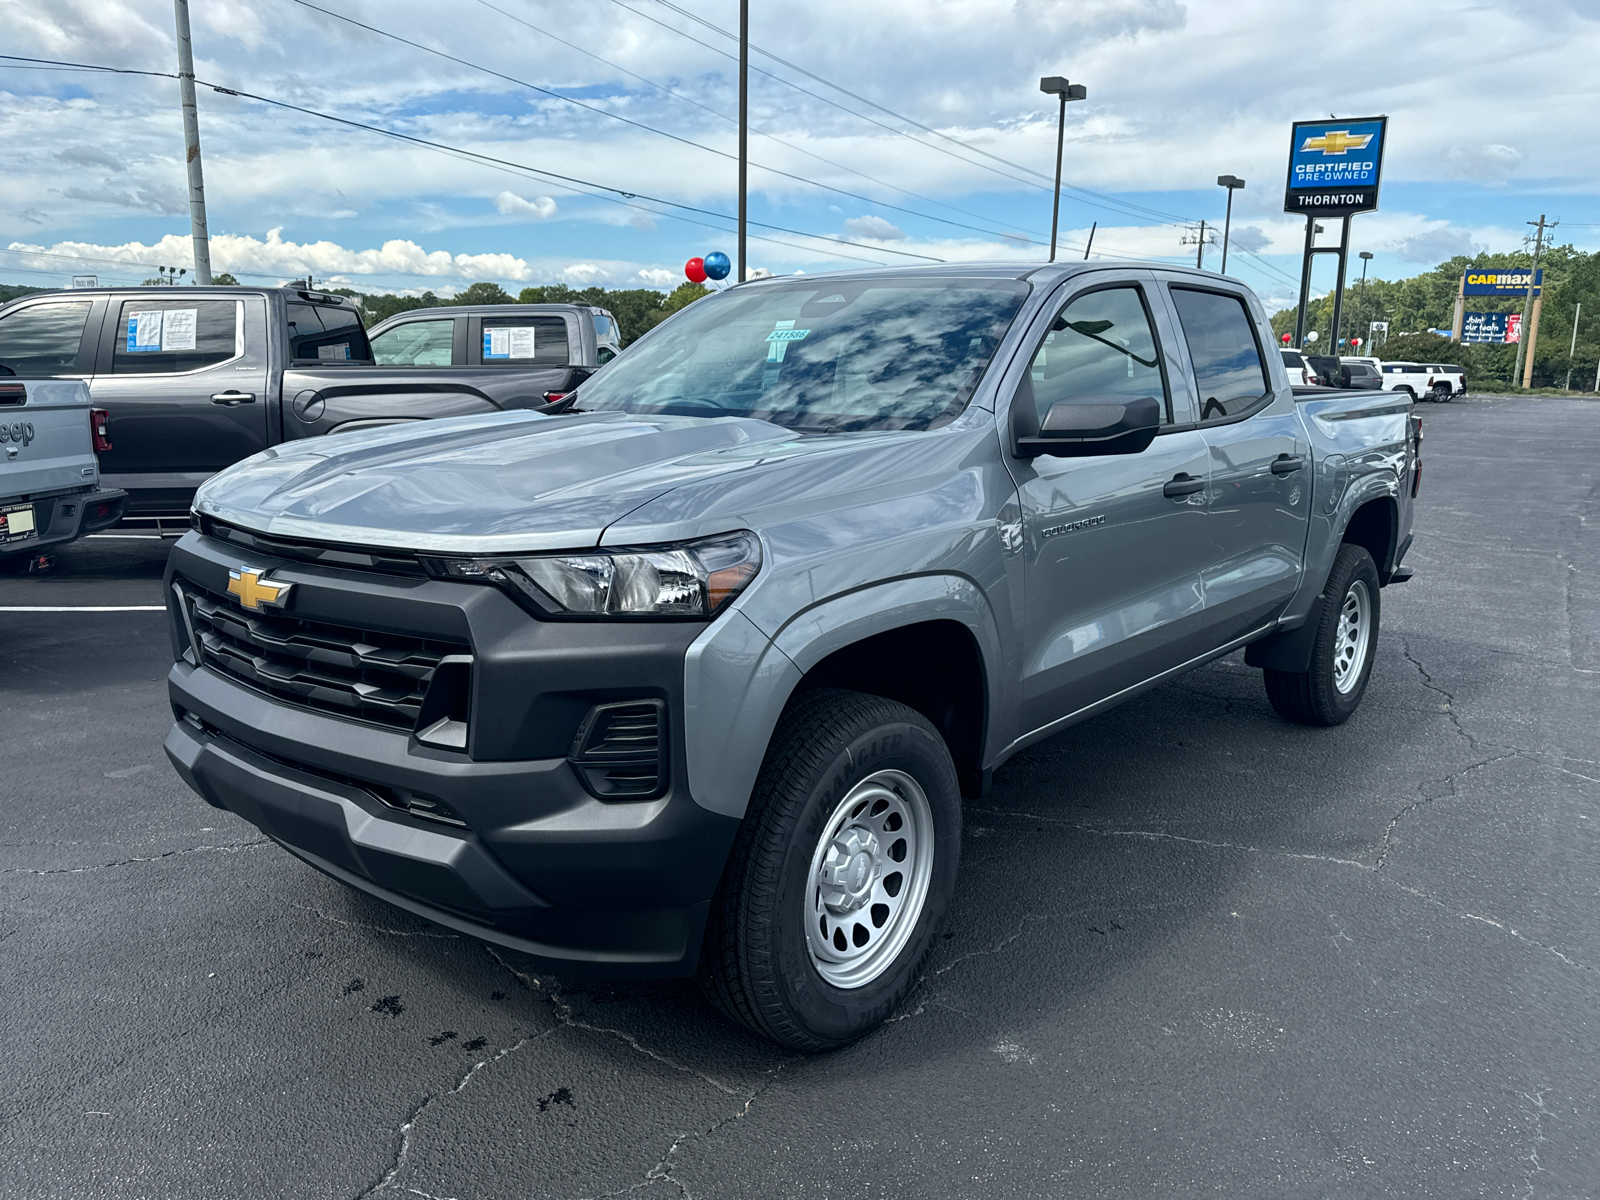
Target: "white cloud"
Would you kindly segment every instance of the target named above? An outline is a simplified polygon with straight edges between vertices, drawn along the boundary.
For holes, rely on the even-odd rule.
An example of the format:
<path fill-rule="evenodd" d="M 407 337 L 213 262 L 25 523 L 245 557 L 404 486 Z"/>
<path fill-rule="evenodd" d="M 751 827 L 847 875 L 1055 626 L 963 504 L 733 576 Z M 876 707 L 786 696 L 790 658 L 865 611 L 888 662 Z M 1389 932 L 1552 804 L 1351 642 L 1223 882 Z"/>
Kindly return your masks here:
<path fill-rule="evenodd" d="M 1239 249 L 1251 253 L 1261 253 L 1273 240 L 1258 226 L 1248 225 L 1232 228 L 1229 232 L 1230 249 Z"/>
<path fill-rule="evenodd" d="M 547 196 L 540 196 L 530 201 L 506 189 L 497 194 L 494 201 L 497 211 L 504 215 L 546 220 L 556 215 L 558 205 L 555 200 Z"/>
<path fill-rule="evenodd" d="M 843 229 L 848 237 L 884 241 L 905 239 L 907 235 L 898 227 L 884 218 L 874 215 L 847 219 L 843 223 Z"/>
<path fill-rule="evenodd" d="M 674 287 L 682 280 L 679 272 L 661 268 L 640 269 L 637 273 L 639 279 L 651 287 L 662 288 L 669 288 Z"/>
<path fill-rule="evenodd" d="M 561 277 L 565 282 L 577 284 L 595 284 L 611 278 L 611 272 L 604 267 L 590 263 L 575 263 L 562 270 Z"/>
<path fill-rule="evenodd" d="M 1443 159 L 1457 177 L 1497 183 L 1502 182 L 1516 172 L 1525 157 L 1522 152 L 1510 146 L 1496 143 L 1473 143 L 1465 145 L 1452 146 L 1444 151 Z"/>
<path fill-rule="evenodd" d="M 1486 248 L 1476 243 L 1469 230 L 1443 225 L 1438 228 L 1419 233 L 1402 240 L 1392 248 L 1403 261 L 1433 265 L 1457 255 L 1471 256 Z"/>

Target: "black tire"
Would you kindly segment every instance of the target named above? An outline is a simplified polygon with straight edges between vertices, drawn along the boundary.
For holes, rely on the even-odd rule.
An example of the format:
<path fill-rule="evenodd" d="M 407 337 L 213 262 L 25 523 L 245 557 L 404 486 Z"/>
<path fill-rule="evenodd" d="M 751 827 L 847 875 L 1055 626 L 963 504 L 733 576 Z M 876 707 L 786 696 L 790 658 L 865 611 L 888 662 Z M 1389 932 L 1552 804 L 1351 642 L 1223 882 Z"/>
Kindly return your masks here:
<path fill-rule="evenodd" d="M 837 689 L 818 689 L 798 695 L 780 719 L 711 908 L 699 972 L 703 993 L 725 1016 L 759 1034 L 801 1051 L 822 1051 L 842 1046 L 866 1034 L 889 1017 L 916 983 L 950 902 L 959 862 L 961 818 L 959 781 L 948 748 L 932 724 L 908 706 L 879 697 Z M 931 862 L 919 911 L 890 926 L 900 947 L 877 976 L 859 986 L 837 987 L 821 975 L 807 936 L 809 917 L 821 893 L 812 876 L 815 854 L 852 789 L 887 770 L 910 776 L 925 797 L 932 830 Z"/>
<path fill-rule="evenodd" d="M 1440 385 L 1434 387 L 1430 398 L 1436 402 L 1449 403 L 1453 397 L 1450 388 L 1446 385 Z"/>
<path fill-rule="evenodd" d="M 1317 726 L 1333 726 L 1344 723 L 1358 708 L 1371 675 L 1380 627 L 1381 604 L 1377 572 L 1368 550 L 1348 542 L 1340 547 L 1323 593 L 1326 597 L 1313 644 L 1310 669 L 1304 672 L 1264 671 L 1264 682 L 1271 705 L 1284 718 L 1295 723 Z M 1361 603 L 1355 592 L 1363 587 L 1370 614 L 1367 636 L 1359 649 L 1361 660 L 1342 673 L 1337 670 L 1336 657 L 1345 646 L 1339 617 L 1348 603 Z M 1342 691 L 1338 684 L 1341 679 L 1348 685 Z"/>

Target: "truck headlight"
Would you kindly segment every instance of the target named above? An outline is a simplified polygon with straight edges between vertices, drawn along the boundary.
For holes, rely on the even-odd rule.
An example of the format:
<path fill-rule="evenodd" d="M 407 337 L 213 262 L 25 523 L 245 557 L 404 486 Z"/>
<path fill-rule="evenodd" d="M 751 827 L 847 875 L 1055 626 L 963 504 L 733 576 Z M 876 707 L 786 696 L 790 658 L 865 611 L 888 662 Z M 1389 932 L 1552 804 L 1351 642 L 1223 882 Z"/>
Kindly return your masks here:
<path fill-rule="evenodd" d="M 435 560 L 437 570 L 448 578 L 496 584 L 545 615 L 577 617 L 707 618 L 715 614 L 743 590 L 761 567 L 760 542 L 752 532 L 741 532 L 667 546 L 596 550 L 582 553 Z"/>

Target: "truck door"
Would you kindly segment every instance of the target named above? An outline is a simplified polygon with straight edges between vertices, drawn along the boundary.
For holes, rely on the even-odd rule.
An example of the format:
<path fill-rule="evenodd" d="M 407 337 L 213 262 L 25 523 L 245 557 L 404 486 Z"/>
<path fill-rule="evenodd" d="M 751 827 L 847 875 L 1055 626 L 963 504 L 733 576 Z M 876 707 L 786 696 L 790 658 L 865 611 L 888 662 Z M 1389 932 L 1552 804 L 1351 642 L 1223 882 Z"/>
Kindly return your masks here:
<path fill-rule="evenodd" d="M 1203 571 L 1208 623 L 1218 644 L 1249 633 L 1277 617 L 1300 585 L 1311 502 L 1312 451 L 1291 390 L 1270 373 L 1263 349 L 1263 323 L 1244 294 L 1233 289 L 1168 281 L 1167 294 L 1187 349 L 1200 410 L 1200 427 L 1210 454 L 1210 485 L 1204 536 L 1209 549 Z"/>
<path fill-rule="evenodd" d="M 115 448 L 100 455 L 107 485 L 141 493 L 133 497 L 129 512 L 187 508 L 187 494 L 213 473 L 265 448 L 268 444 L 266 310 L 264 297 L 219 298 L 212 292 L 196 298 L 157 296 L 113 297 L 91 392 L 95 405 L 110 412 L 108 435 Z"/>
<path fill-rule="evenodd" d="M 1066 300 L 1037 346 L 1012 406 L 1012 428 L 1035 428 L 1054 403 L 1159 398 L 1166 409 L 1166 429 L 1140 454 L 1098 457 L 1010 459 L 1023 512 L 1025 633 L 1021 729 L 1031 732 L 1205 651 L 1202 578 L 1208 449 L 1185 408 L 1174 413 L 1165 352 L 1151 319 L 1153 274 L 1131 282 L 1125 275 L 1109 283 L 1087 282 Z"/>

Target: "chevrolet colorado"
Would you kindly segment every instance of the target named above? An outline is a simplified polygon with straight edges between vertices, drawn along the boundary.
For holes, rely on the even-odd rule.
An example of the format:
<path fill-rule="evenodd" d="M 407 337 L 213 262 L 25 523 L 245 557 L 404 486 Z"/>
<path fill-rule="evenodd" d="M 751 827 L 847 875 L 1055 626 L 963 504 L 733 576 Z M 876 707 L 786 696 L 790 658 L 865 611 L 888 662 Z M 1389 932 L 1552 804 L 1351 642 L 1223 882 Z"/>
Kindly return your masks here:
<path fill-rule="evenodd" d="M 886 1020 L 916 981 L 950 903 L 961 849 L 961 797 L 981 795 L 997 765 L 1056 732 L 1242 646 L 1281 715 L 1309 726 L 1342 723 L 1359 705 L 1373 666 L 1383 587 L 1404 580 L 1421 438 L 1410 402 L 1389 392 L 1293 392 L 1259 300 L 1235 280 L 1162 264 L 921 267 L 760 280 L 693 303 L 599 371 L 554 411 L 469 417 L 277 446 L 203 485 L 166 575 L 174 658 L 167 754 L 189 786 L 336 879 L 457 930 L 525 952 L 558 974 L 699 975 L 713 1004 L 751 1029 L 804 1050 L 842 1045 Z"/>

